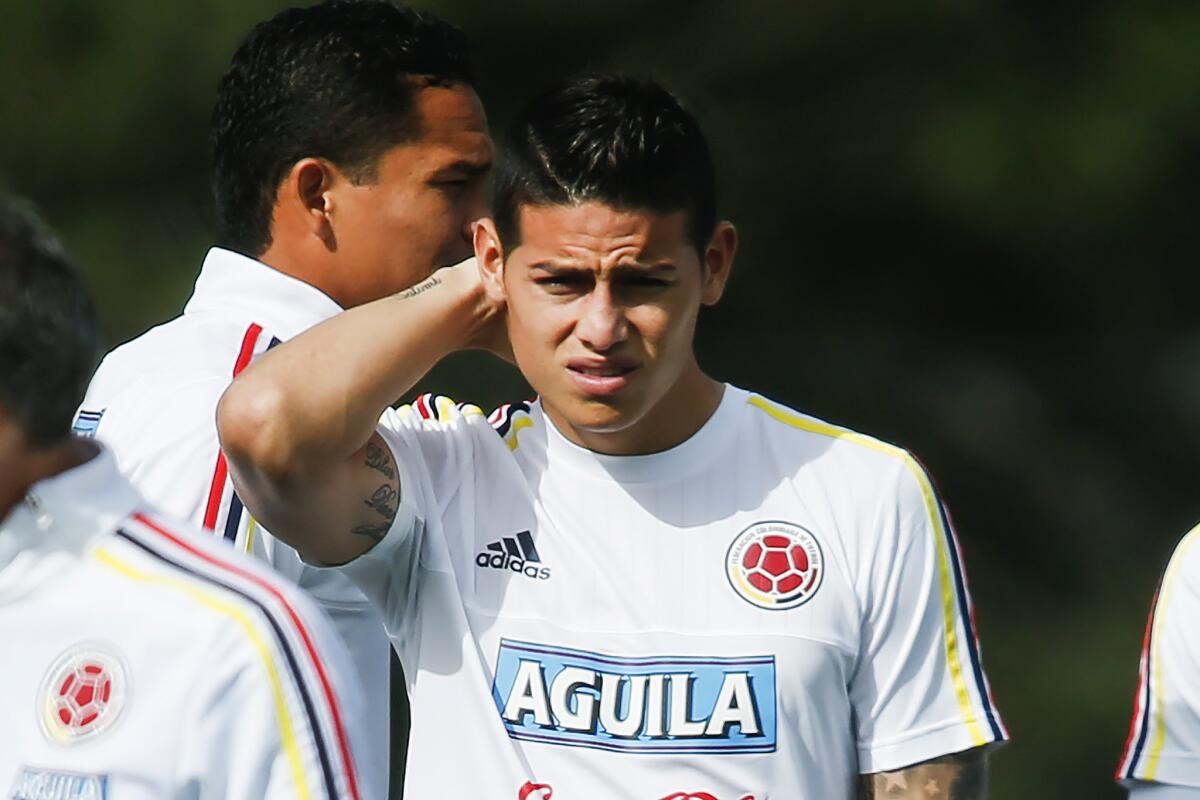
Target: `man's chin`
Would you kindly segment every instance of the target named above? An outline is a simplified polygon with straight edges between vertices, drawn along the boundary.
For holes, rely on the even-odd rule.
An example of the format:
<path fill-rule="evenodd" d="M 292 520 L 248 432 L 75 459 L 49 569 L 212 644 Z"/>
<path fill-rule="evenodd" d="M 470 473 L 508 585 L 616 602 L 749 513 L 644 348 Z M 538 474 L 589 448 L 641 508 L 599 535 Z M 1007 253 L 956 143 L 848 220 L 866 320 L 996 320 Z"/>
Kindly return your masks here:
<path fill-rule="evenodd" d="M 577 431 L 600 435 L 614 433 L 624 430 L 637 421 L 641 415 L 637 414 L 627 399 L 617 396 L 591 397 L 571 400 L 555 406 L 559 417 L 563 419 Z"/>

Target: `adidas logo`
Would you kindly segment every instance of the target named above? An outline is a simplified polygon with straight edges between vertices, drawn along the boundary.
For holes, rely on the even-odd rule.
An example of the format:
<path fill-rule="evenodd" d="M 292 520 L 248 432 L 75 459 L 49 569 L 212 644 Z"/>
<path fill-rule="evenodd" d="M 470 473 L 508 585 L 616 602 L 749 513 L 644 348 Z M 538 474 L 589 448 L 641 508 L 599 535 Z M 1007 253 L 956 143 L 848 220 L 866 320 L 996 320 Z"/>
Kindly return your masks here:
<path fill-rule="evenodd" d="M 518 532 L 515 537 L 505 537 L 498 541 L 490 543 L 476 556 L 475 563 L 480 567 L 516 572 L 537 580 L 546 580 L 550 578 L 550 567 L 539 566 L 542 562 L 534 544 L 530 531 Z"/>

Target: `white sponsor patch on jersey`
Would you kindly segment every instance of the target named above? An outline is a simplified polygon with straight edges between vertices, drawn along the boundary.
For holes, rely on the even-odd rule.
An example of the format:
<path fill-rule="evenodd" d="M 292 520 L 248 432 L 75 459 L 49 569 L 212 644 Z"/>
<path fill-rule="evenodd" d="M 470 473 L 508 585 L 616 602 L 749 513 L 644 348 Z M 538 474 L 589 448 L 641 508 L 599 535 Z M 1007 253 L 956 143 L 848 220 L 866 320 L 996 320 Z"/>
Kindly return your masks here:
<path fill-rule="evenodd" d="M 107 800 L 107 775 L 95 775 L 35 768 L 23 766 L 18 774 L 9 794 L 10 800 Z"/>
<path fill-rule="evenodd" d="M 104 413 L 104 409 L 97 411 L 93 411 L 81 409 L 78 413 L 71 429 L 75 435 L 82 438 L 94 438 L 99 425 Z"/>
<path fill-rule="evenodd" d="M 630 658 L 502 639 L 492 694 L 509 735 L 514 739 L 636 753 L 772 752 L 776 744 L 775 660 L 773 656 L 729 657 L 670 656 Z"/>

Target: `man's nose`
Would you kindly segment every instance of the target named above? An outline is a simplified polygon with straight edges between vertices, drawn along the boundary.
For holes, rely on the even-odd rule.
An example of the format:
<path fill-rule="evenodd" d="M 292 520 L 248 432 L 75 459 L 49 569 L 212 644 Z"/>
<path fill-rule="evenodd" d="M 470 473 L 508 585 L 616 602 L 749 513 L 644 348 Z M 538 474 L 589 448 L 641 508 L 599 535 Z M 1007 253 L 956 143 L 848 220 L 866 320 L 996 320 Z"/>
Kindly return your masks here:
<path fill-rule="evenodd" d="M 597 351 L 606 351 L 626 338 L 628 334 L 628 323 L 622 306 L 615 302 L 607 282 L 600 281 L 584 300 L 581 306 L 580 316 L 576 325 L 576 334 L 580 340 L 590 348 Z"/>

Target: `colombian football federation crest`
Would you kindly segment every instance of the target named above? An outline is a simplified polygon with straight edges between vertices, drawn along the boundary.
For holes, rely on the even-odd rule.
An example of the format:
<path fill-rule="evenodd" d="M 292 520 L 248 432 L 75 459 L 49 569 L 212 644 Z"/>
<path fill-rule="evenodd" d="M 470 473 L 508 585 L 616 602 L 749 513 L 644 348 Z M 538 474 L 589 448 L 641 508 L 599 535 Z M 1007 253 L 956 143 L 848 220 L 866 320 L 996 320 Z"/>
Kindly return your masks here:
<path fill-rule="evenodd" d="M 824 570 L 822 551 L 816 537 L 809 531 L 792 523 L 780 521 L 761 521 L 748 527 L 735 537 L 727 552 L 726 561 L 727 577 L 735 592 L 749 603 L 767 610 L 783 610 L 799 606 L 813 597 L 822 583 Z"/>
<path fill-rule="evenodd" d="M 55 660 L 48 671 L 38 694 L 38 716 L 45 735 L 56 743 L 69 744 L 93 738 L 108 730 L 118 719 L 124 706 L 127 691 L 126 674 L 121 662 L 101 645 L 81 644 L 69 649 Z"/>

